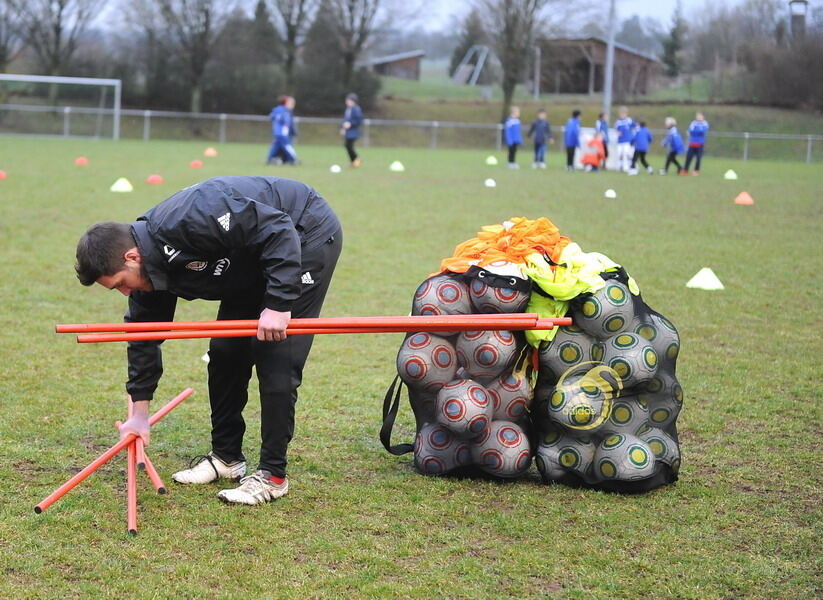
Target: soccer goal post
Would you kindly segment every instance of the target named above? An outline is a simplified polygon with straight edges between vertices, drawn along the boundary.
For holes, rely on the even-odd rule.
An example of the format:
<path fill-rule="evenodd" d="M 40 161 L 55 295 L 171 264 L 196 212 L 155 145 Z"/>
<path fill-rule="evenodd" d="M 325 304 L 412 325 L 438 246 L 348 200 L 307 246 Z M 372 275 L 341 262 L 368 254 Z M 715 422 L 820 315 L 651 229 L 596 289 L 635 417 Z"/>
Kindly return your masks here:
<path fill-rule="evenodd" d="M 19 74 L 0 74 L 0 134 L 19 135 L 61 135 L 65 137 L 109 137 L 117 141 L 120 137 L 121 101 L 122 82 L 118 79 L 46 76 Z"/>

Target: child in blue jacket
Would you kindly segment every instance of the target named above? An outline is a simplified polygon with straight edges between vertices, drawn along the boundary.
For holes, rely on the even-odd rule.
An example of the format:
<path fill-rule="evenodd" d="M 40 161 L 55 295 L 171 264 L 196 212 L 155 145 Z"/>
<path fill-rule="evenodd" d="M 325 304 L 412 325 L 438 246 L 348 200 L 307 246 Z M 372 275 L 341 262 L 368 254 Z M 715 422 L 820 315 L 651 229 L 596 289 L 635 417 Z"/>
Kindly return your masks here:
<path fill-rule="evenodd" d="M 293 110 L 296 103 L 294 98 L 290 96 L 283 96 L 279 98 L 278 106 L 272 109 L 269 116 L 272 127 L 273 141 L 268 154 L 266 164 L 298 164 L 296 152 L 292 144 L 292 138 L 297 134 L 294 125 Z"/>
<path fill-rule="evenodd" d="M 547 144 L 553 142 L 550 123 L 547 121 L 545 109 L 540 109 L 537 114 L 537 119 L 532 123 L 527 136 L 533 139 L 534 145 L 534 161 L 531 168 L 546 168 L 545 157 Z"/>
<path fill-rule="evenodd" d="M 632 143 L 635 149 L 628 175 L 636 175 L 638 172 L 636 164 L 639 160 L 646 169 L 649 174 L 653 174 L 654 170 L 648 163 L 646 159 L 646 155 L 649 150 L 651 142 L 653 141 L 653 136 L 646 126 L 645 121 L 640 121 L 638 129 L 635 131 Z"/>
<path fill-rule="evenodd" d="M 354 145 L 360 134 L 360 127 L 363 120 L 363 113 L 361 108 L 358 103 L 359 99 L 356 93 L 348 93 L 345 99 L 345 109 L 340 131 L 341 136 L 344 138 L 344 145 L 347 151 L 350 161 L 351 166 L 355 168 L 361 166 L 361 160 L 355 150 Z"/>
<path fill-rule="evenodd" d="M 566 169 L 569 171 L 574 171 L 574 159 L 576 150 L 580 143 L 580 120 L 581 110 L 574 110 L 571 117 L 566 124 L 564 134 L 564 140 L 567 156 L 567 164 Z"/>
<path fill-rule="evenodd" d="M 694 120 L 690 125 L 688 129 L 689 137 L 689 142 L 684 170 L 688 172 L 693 158 L 696 158 L 695 170 L 690 173 L 693 175 L 699 175 L 702 157 L 708 131 L 709 131 L 709 124 L 701 112 L 697 112 Z"/>
<path fill-rule="evenodd" d="M 505 121 L 504 128 L 504 136 L 505 142 L 508 148 L 508 168 L 513 169 L 519 169 L 519 165 L 516 162 L 516 153 L 519 145 L 523 144 L 522 136 L 520 118 L 519 120 L 520 112 L 519 107 L 513 106 L 510 109 L 510 117 Z"/>
<path fill-rule="evenodd" d="M 684 143 L 680 134 L 676 126 L 676 120 L 671 117 L 667 117 L 665 121 L 665 125 L 668 131 L 666 138 L 661 143 L 662 146 L 668 147 L 669 151 L 664 168 L 660 170 L 660 175 L 667 175 L 669 166 L 673 163 L 677 168 L 679 174 L 685 174 L 685 172 L 677 160 L 677 156 L 683 153 L 684 149 Z"/>

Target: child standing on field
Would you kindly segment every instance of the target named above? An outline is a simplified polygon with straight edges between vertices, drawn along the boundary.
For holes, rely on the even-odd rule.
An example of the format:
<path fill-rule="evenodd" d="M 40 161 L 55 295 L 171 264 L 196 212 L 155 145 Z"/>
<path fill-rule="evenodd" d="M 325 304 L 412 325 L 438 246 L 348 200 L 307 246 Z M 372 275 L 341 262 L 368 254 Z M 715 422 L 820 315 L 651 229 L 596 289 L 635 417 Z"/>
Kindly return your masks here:
<path fill-rule="evenodd" d="M 667 157 L 664 168 L 660 170 L 660 175 L 667 175 L 669 166 L 673 163 L 677 168 L 679 174 L 685 174 L 685 172 L 677 160 L 677 156 L 683 153 L 684 149 L 684 144 L 681 136 L 676 126 L 676 120 L 672 117 L 667 117 L 665 121 L 665 125 L 668 131 L 666 138 L 661 143 L 661 145 L 667 147 L 669 151 Z"/>
<path fill-rule="evenodd" d="M 601 167 L 602 168 L 606 157 L 603 140 L 603 136 L 601 132 L 597 132 L 594 138 L 587 143 L 587 150 L 584 154 L 581 161 L 587 171 L 597 172 Z"/>
<path fill-rule="evenodd" d="M 508 168 L 513 169 L 519 169 L 519 165 L 516 162 L 516 153 L 519 145 L 523 144 L 520 119 L 520 111 L 518 107 L 512 106 L 510 110 L 510 117 L 505 121 L 504 128 L 504 135 L 506 144 L 508 148 Z"/>
<path fill-rule="evenodd" d="M 618 167 L 621 171 L 628 172 L 633 154 L 632 142 L 636 125 L 629 115 L 628 107 L 622 106 L 618 112 L 619 119 L 615 122 L 614 127 L 617 131 L 618 135 L 617 143 Z"/>
<path fill-rule="evenodd" d="M 709 129 L 709 125 L 704 116 L 701 112 L 697 112 L 694 120 L 690 125 L 688 129 L 689 137 L 689 142 L 684 170 L 688 172 L 693 158 L 696 158 L 695 170 L 690 173 L 693 175 L 699 175 L 702 157 L 706 139 Z"/>
<path fill-rule="evenodd" d="M 574 110 L 571 117 L 566 124 L 564 134 L 564 141 L 566 149 L 567 159 L 566 171 L 574 171 L 574 159 L 576 150 L 580 142 L 580 120 L 581 110 Z"/>
<path fill-rule="evenodd" d="M 348 93 L 345 98 L 345 109 L 343 119 L 341 123 L 340 135 L 344 138 L 344 145 L 349 157 L 351 166 L 356 168 L 361 165 L 361 160 L 354 147 L 354 145 L 360 135 L 360 127 L 363 120 L 363 114 L 357 94 L 353 93 Z"/>
<path fill-rule="evenodd" d="M 653 174 L 654 170 L 648 163 L 646 159 L 646 155 L 653 140 L 652 133 L 648 130 L 644 121 L 640 121 L 639 126 L 633 137 L 634 153 L 628 175 L 637 175 L 638 171 L 635 164 L 639 160 L 646 169 L 649 174 Z"/>
<path fill-rule="evenodd" d="M 527 136 L 533 139 L 534 145 L 534 161 L 531 168 L 546 168 L 545 158 L 547 146 L 547 143 L 553 143 L 550 124 L 547 120 L 545 109 L 540 109 L 537 114 L 537 119 L 532 123 Z"/>

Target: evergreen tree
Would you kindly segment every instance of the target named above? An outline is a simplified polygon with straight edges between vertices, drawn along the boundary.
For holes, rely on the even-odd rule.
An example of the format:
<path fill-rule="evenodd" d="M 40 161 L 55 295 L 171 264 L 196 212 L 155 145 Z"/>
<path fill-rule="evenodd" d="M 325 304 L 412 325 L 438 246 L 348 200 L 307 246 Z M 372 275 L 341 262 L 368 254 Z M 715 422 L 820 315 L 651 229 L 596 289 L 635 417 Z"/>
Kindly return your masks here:
<path fill-rule="evenodd" d="M 663 47 L 663 53 L 662 60 L 666 68 L 667 74 L 674 77 L 680 74 L 682 67 L 682 60 L 681 51 L 683 50 L 687 26 L 682 14 L 682 6 L 680 1 L 678 0 L 673 16 L 672 26 L 668 36 L 662 41 Z"/>
<path fill-rule="evenodd" d="M 256 64 L 265 64 L 282 61 L 283 43 L 272 21 L 272 17 L 265 0 L 258 0 L 255 10 L 251 30 L 251 63 Z"/>
<path fill-rule="evenodd" d="M 361 107 L 367 110 L 374 105 L 380 84 L 379 78 L 362 69 L 354 71 L 348 83 L 346 81 L 347 66 L 344 59 L 344 53 L 338 25 L 330 11 L 331 0 L 323 0 L 306 35 L 302 55 L 302 66 L 296 77 L 296 96 L 302 110 L 309 114 L 335 114 L 343 111 L 343 101 L 346 93 L 353 92 L 359 93 Z"/>

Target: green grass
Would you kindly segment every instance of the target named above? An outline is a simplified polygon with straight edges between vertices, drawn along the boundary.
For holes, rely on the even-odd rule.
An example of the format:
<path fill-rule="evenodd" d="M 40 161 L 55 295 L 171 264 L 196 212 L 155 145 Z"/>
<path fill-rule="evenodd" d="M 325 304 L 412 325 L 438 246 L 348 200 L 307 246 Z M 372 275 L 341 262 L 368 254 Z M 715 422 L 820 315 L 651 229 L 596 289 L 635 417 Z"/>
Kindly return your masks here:
<path fill-rule="evenodd" d="M 292 169 L 262 168 L 263 146 L 228 144 L 198 172 L 185 166 L 204 149 L 200 142 L 97 142 L 19 139 L 0 144 L 0 168 L 9 174 L 0 184 L 0 325 L 4 334 L 0 348 L 0 598 L 604 598 L 809 598 L 820 594 L 821 480 L 819 467 L 821 404 L 820 169 L 802 164 L 707 159 L 701 178 L 564 173 L 553 151 L 548 172 L 484 166 L 485 151 L 365 150 L 363 168 L 332 175 L 327 166 L 344 158 L 342 147 L 300 147 L 305 165 Z M 458 244 L 483 226 L 516 215 L 548 217 L 586 250 L 605 253 L 625 265 L 639 282 L 648 303 L 676 323 L 683 339 L 678 374 L 687 395 L 679 422 L 683 459 L 680 482 L 645 495 L 627 497 L 539 484 L 535 472 L 517 482 L 422 477 L 412 469 L 410 456 L 390 457 L 377 441 L 383 392 L 393 375 L 399 335 L 317 337 L 304 381 L 290 463 L 292 494 L 275 504 L 251 509 L 221 505 L 214 497 L 219 487 L 173 488 L 161 497 L 141 478 L 139 534 L 135 539 L 125 534 L 124 461 L 112 461 L 40 517 L 32 506 L 117 439 L 111 422 L 123 415 L 124 348 L 120 345 L 80 345 L 51 331 L 55 322 L 117 321 L 126 304 L 119 294 L 78 286 L 72 268 L 75 241 L 89 223 L 106 219 L 130 220 L 172 192 L 209 175 L 265 173 L 297 177 L 318 188 L 337 209 L 346 230 L 346 246 L 323 314 L 330 315 L 406 314 L 414 288 Z M 162 402 L 189 385 L 199 392 L 154 429 L 150 454 L 164 479 L 208 446 L 208 406 L 202 341 L 178 341 L 165 344 L 165 373 L 157 398 Z M 684 283 L 702 266 L 711 266 L 727 287 L 721 293 L 685 289 Z M 259 409 L 255 392 L 248 407 L 247 455 L 256 462 Z M 180 304 L 178 319 L 213 318 L 217 306 L 204 301 Z M 120 175 L 132 179 L 136 192 L 120 195 L 107 190 Z M 731 199 L 744 188 L 757 200 L 755 206 L 735 206 Z M 412 437 L 412 419 L 406 406 L 397 438 Z M 162 187 L 141 183 L 153 171 L 167 177 Z M 386 166 L 397 158 L 406 164 L 406 173 L 390 173 Z M 730 166 L 741 175 L 736 183 L 721 179 Z M 88 168 L 72 164 L 79 153 L 90 157 Z M 619 193 L 617 200 L 602 199 L 608 186 Z M 485 177 L 496 177 L 498 188 L 483 188 Z"/>

